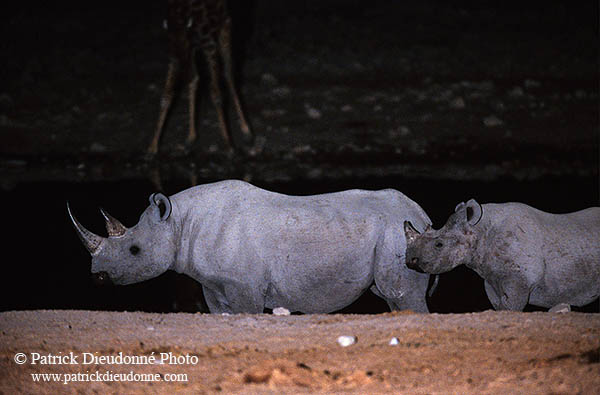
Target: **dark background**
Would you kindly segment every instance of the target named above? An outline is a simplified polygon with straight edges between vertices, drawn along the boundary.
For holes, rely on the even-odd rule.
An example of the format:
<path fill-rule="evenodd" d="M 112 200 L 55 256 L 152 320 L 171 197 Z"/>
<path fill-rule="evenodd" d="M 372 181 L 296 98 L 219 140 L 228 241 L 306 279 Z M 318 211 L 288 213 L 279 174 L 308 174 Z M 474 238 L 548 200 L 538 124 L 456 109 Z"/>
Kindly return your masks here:
<path fill-rule="evenodd" d="M 259 186 L 279 192 L 304 195 L 353 188 L 397 188 L 421 205 L 439 228 L 458 202 L 474 198 L 481 202 L 521 201 L 548 212 L 562 213 L 599 205 L 598 146 L 598 3 L 594 1 L 505 1 L 253 1 L 231 1 L 238 81 L 248 116 L 259 141 L 255 150 L 228 157 L 223 152 L 212 104 L 204 93 L 199 118 L 199 140 L 189 153 L 180 148 L 187 132 L 187 102 L 183 96 L 172 110 L 157 159 L 146 161 L 143 154 L 155 124 L 167 63 L 165 31 L 161 28 L 167 2 L 21 2 L 3 6 L 0 76 L 0 194 L 5 230 L 2 244 L 5 255 L 0 309 L 79 309 L 169 311 L 194 311 L 200 290 L 193 283 L 172 272 L 145 283 L 122 287 L 101 288 L 93 285 L 89 276 L 90 260 L 67 219 L 66 200 L 85 227 L 104 236 L 100 205 L 128 226 L 134 225 L 147 204 L 147 196 L 158 189 L 170 195 L 195 184 L 230 178 L 246 179 Z M 428 301 L 432 312 L 478 311 L 490 308 L 480 277 L 467 269 L 459 268 L 441 277 L 437 292 Z M 344 311 L 365 313 L 386 311 L 386 304 L 369 293 Z M 230 117 L 235 140 L 240 138 L 234 113 Z M 597 302 L 586 310 L 598 311 Z"/>

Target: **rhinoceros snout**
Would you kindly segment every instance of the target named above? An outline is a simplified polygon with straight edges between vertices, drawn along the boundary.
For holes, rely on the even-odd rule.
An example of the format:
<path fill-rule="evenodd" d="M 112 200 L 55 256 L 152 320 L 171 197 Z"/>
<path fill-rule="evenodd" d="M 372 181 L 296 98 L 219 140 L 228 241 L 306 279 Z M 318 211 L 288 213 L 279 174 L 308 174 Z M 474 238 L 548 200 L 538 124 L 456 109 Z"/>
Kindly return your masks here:
<path fill-rule="evenodd" d="M 112 283 L 110 277 L 107 272 L 104 271 L 96 273 L 92 273 L 92 278 L 93 282 L 97 285 L 111 285 Z"/>
<path fill-rule="evenodd" d="M 419 258 L 415 257 L 413 257 L 413 258 L 407 261 L 407 265 L 410 269 L 423 273 L 423 271 L 419 266 Z"/>

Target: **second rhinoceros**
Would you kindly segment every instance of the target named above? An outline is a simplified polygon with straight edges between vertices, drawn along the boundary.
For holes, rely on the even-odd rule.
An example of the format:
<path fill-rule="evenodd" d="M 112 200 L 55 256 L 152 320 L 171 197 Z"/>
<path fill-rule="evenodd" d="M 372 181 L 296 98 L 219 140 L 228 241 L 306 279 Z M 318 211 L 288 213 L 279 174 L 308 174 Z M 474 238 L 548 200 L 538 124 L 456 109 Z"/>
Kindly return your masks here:
<path fill-rule="evenodd" d="M 406 264 L 412 269 L 437 274 L 449 271 L 459 265 L 464 264 L 479 274 L 485 281 L 485 289 L 489 299 L 495 309 L 501 309 L 522 311 L 527 304 L 550 308 L 562 303 L 579 306 L 593 302 L 600 294 L 600 207 L 595 207 L 567 214 L 551 214 L 520 203 L 488 204 L 481 205 L 472 199 L 465 203 L 460 203 L 442 228 L 438 230 L 428 229 L 421 234 L 406 221 L 404 229 L 407 241 Z"/>
<path fill-rule="evenodd" d="M 312 196 L 290 196 L 267 191 L 241 181 L 229 180 L 190 188 L 170 197 L 160 194 L 150 195 L 150 206 L 143 212 L 137 225 L 129 229 L 103 211 L 109 238 L 100 237 L 87 230 L 69 213 L 79 236 L 92 257 L 92 272 L 117 284 L 130 284 L 156 277 L 169 269 L 188 275 L 202 284 L 207 305 L 212 313 L 262 313 L 264 308 L 284 307 L 289 310 L 307 313 L 324 313 L 341 309 L 354 301 L 368 288 L 387 301 L 392 310 L 407 309 L 423 312 L 428 311 L 425 299 L 429 276 L 409 269 L 403 264 L 406 245 L 404 234 L 396 231 L 408 220 L 419 230 L 432 223 L 420 206 L 401 193 L 390 189 L 378 191 L 353 190 Z"/>

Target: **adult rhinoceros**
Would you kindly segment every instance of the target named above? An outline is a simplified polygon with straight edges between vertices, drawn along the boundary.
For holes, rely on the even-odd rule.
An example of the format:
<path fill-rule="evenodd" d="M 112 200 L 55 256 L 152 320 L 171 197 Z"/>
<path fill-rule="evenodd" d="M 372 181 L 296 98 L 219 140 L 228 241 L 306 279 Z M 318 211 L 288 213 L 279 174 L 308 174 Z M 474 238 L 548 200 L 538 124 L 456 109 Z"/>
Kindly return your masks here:
<path fill-rule="evenodd" d="M 402 228 L 404 221 L 409 221 L 421 231 L 432 222 L 419 205 L 398 191 L 390 189 L 375 191 L 354 190 L 310 196 L 289 196 L 264 190 L 244 182 L 230 180 L 197 186 L 168 197 L 159 193 L 150 196 L 150 205 L 142 214 L 137 225 L 129 229 L 103 211 L 109 236 L 105 239 L 88 231 L 69 213 L 79 236 L 92 256 L 92 273 L 118 284 L 130 284 L 156 277 L 169 269 L 188 275 L 202 284 L 207 305 L 212 313 L 235 312 L 262 313 L 264 308 L 284 307 L 289 310 L 307 313 L 323 313 L 338 310 L 352 303 L 368 288 L 384 299 L 393 310 L 406 309 L 423 312 L 428 311 L 425 299 L 429 275 L 409 270 L 404 264 L 406 242 Z"/>

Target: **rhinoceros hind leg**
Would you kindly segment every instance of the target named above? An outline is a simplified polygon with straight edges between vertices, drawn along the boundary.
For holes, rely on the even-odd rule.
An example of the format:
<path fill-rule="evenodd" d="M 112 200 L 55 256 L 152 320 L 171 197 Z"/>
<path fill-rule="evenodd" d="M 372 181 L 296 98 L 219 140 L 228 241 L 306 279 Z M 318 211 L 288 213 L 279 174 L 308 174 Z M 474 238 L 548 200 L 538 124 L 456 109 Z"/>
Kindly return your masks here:
<path fill-rule="evenodd" d="M 247 313 L 256 314 L 263 313 L 265 306 L 265 297 L 263 292 L 252 287 L 239 284 L 234 284 L 236 285 L 225 286 L 225 295 L 233 313 Z"/>
<path fill-rule="evenodd" d="M 232 309 L 227 303 L 226 299 L 222 294 L 218 292 L 203 286 L 203 291 L 205 300 L 211 314 L 232 313 Z"/>

